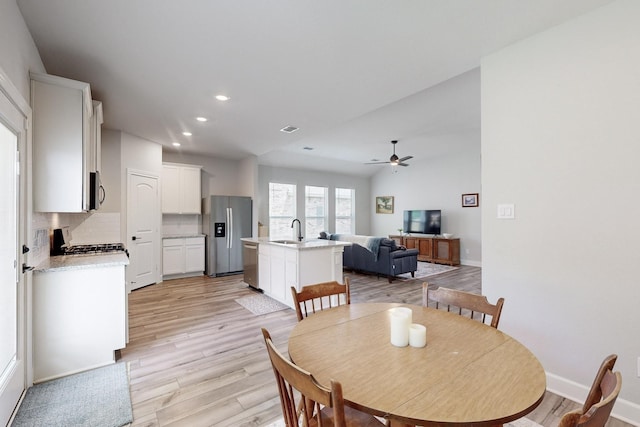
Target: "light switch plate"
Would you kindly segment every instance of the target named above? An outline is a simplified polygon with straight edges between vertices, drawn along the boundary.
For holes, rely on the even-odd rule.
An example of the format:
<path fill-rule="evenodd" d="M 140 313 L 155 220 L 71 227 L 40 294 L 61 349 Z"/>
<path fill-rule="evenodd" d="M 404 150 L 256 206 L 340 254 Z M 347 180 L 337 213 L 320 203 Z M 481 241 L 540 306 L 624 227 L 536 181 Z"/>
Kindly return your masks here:
<path fill-rule="evenodd" d="M 513 204 L 499 204 L 497 207 L 497 218 L 500 219 L 515 219 L 515 205 Z"/>

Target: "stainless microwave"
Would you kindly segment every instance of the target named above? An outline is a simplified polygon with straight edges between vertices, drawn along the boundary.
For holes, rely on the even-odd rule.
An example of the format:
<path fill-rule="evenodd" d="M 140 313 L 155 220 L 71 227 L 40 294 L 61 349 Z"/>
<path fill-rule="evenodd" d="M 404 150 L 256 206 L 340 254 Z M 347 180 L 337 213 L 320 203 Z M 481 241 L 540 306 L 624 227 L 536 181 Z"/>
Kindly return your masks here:
<path fill-rule="evenodd" d="M 100 172 L 96 171 L 97 172 L 90 172 L 89 187 L 89 210 L 97 210 L 104 201 L 106 196 L 104 188 L 101 184 L 100 177 Z"/>

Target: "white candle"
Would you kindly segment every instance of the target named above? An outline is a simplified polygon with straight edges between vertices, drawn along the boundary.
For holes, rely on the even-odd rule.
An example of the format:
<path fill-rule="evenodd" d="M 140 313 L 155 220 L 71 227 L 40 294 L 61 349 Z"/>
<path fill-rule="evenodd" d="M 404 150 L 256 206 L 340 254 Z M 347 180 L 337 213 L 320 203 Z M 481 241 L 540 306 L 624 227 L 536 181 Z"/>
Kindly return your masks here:
<path fill-rule="evenodd" d="M 424 325 L 416 324 L 411 324 L 409 330 L 409 345 L 412 347 L 424 347 L 426 344 L 426 328 Z"/>
<path fill-rule="evenodd" d="M 391 309 L 390 318 L 390 322 L 391 326 L 390 331 L 391 338 L 390 340 L 392 345 L 399 347 L 406 347 L 409 343 L 409 328 L 411 324 L 412 314 L 411 310 L 407 308 L 401 307 L 399 308 Z"/>

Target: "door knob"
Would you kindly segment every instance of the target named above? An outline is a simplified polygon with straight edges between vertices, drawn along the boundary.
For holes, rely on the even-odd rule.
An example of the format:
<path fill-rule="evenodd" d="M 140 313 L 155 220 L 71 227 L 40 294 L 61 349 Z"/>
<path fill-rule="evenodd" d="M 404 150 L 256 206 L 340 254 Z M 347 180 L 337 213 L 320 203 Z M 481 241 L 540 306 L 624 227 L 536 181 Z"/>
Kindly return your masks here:
<path fill-rule="evenodd" d="M 35 267 L 26 265 L 26 263 L 23 263 L 22 266 L 22 273 L 27 273 L 25 272 L 34 270 L 34 268 Z"/>
<path fill-rule="evenodd" d="M 136 236 L 132 236 L 132 240 L 134 241 L 138 239 Z"/>

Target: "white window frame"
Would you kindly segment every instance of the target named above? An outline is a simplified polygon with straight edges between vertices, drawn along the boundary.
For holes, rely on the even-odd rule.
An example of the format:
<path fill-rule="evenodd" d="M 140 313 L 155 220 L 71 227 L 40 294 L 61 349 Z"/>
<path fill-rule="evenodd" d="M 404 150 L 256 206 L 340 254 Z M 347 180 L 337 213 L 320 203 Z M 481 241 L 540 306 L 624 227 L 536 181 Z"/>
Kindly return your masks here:
<path fill-rule="evenodd" d="M 355 225 L 356 227 L 355 218 L 355 189 L 351 188 L 335 188 L 335 220 L 334 229 L 336 233 L 355 234 Z M 350 216 L 340 215 L 338 211 L 340 206 L 340 204 L 338 200 L 340 191 L 350 191 L 351 209 Z M 343 231 L 338 229 L 338 222 L 342 219 L 348 219 L 350 223 L 350 231 L 346 233 Z"/>
<path fill-rule="evenodd" d="M 286 223 L 291 223 L 296 216 L 296 200 L 297 188 L 296 184 L 276 182 L 269 182 L 269 188 L 268 197 L 269 205 L 268 209 L 269 215 L 269 236 L 273 239 L 288 239 L 292 238 L 292 231 L 275 226 L 276 223 L 282 223 L 282 219 Z M 276 215 L 273 211 L 274 206 L 273 199 L 275 186 L 290 187 L 291 193 L 293 199 L 284 204 L 284 208 L 289 207 L 290 211 L 283 215 L 281 214 Z"/>
<path fill-rule="evenodd" d="M 305 235 L 309 238 L 318 238 L 320 231 L 328 231 L 329 222 L 328 213 L 328 207 L 329 191 L 328 187 L 307 185 L 305 187 L 305 197 L 304 201 L 305 205 Z M 318 193 L 312 196 L 317 198 L 319 194 L 322 193 L 322 209 L 323 215 L 315 215 L 310 210 L 309 202 L 310 196 L 310 191 L 315 191 Z M 322 227 L 317 227 L 312 221 L 320 219 L 322 223 Z"/>

